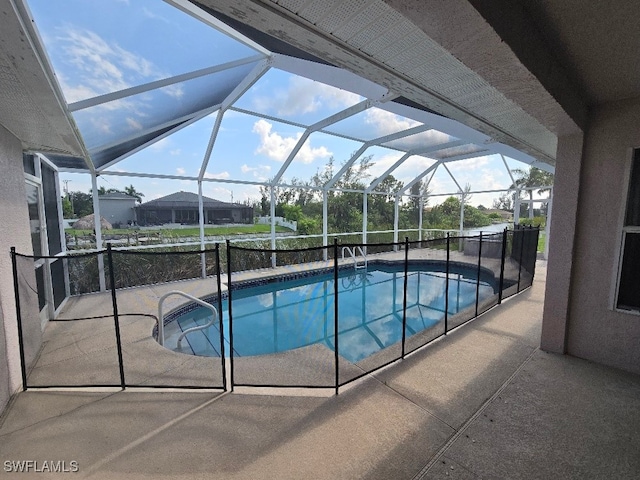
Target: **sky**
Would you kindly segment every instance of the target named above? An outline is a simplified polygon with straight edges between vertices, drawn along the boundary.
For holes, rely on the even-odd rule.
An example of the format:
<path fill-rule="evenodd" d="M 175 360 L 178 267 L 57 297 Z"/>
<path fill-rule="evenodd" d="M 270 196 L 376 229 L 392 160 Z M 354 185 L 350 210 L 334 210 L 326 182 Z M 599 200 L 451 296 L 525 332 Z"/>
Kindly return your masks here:
<path fill-rule="evenodd" d="M 98 2 L 83 0 L 28 0 L 29 6 L 65 97 L 69 104 L 194 71 L 240 60 L 242 64 L 192 79 L 117 99 L 73 112 L 74 117 L 89 151 L 115 146 L 182 117 L 220 103 L 256 65 L 259 52 L 160 0 L 105 0 Z M 303 127 L 276 121 L 276 117 L 295 124 L 309 125 L 365 100 L 361 95 L 271 67 L 233 106 L 244 111 L 260 113 L 264 116 L 230 110 L 225 112 L 206 169 L 205 178 L 265 182 L 277 175 L 304 131 Z M 203 118 L 112 165 L 98 179 L 98 186 L 120 189 L 132 184 L 148 201 L 180 190 L 197 192 L 197 182 L 184 179 L 160 179 L 110 175 L 106 173 L 145 173 L 191 177 L 198 176 L 219 112 L 211 112 Z M 282 177 L 282 181 L 307 180 L 333 158 L 337 167 L 362 146 L 363 142 L 420 125 L 417 121 L 374 107 L 328 127 L 331 132 L 358 139 L 354 140 L 319 132 L 311 133 Z M 447 198 L 437 194 L 452 193 L 467 185 L 476 191 L 508 188 L 512 181 L 499 154 L 451 162 L 448 166 L 458 185 L 443 167 L 438 167 L 429 185 L 431 206 Z M 260 195 L 258 186 L 204 181 L 203 195 L 225 201 L 258 200 Z M 369 182 L 385 172 L 404 152 L 376 145 L 366 150 L 363 155 L 373 155 Z M 435 163 L 434 159 L 413 155 L 392 173 L 397 179 L 407 183 Z M 456 139 L 433 129 L 390 143 L 399 147 L 439 144 Z M 89 174 L 63 173 L 59 175 L 70 191 L 90 191 L 91 182 Z M 498 194 L 473 194 L 471 204 L 490 207 Z M 509 168 L 527 168 L 521 163 L 507 158 Z"/>

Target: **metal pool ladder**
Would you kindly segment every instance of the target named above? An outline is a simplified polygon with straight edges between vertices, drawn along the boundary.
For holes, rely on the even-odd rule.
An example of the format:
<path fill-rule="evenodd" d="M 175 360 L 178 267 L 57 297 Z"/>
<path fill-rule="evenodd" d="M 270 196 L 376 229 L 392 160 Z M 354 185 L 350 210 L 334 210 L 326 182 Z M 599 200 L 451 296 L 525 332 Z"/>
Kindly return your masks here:
<path fill-rule="evenodd" d="M 212 312 L 212 316 L 210 321 L 204 325 L 195 326 L 184 331 L 182 333 L 178 338 L 177 343 L 178 348 L 180 348 L 182 339 L 189 333 L 196 331 L 205 329 L 212 325 L 218 318 L 218 310 L 212 305 L 203 301 L 203 300 L 181 291 L 174 290 L 167 293 L 162 296 L 159 301 L 158 312 L 158 343 L 164 346 L 164 322 L 163 305 L 166 298 L 172 295 L 179 295 L 189 299 L 198 304 L 211 310 Z"/>
<path fill-rule="evenodd" d="M 366 255 L 363 250 L 360 246 L 356 246 L 352 249 L 351 247 L 345 246 L 342 249 L 342 259 L 346 258 L 345 257 L 345 250 L 353 260 L 355 269 L 363 268 L 367 268 L 367 260 Z M 363 258 L 363 262 L 361 264 L 358 262 L 358 258 L 356 254 L 357 251 L 359 251 Z"/>

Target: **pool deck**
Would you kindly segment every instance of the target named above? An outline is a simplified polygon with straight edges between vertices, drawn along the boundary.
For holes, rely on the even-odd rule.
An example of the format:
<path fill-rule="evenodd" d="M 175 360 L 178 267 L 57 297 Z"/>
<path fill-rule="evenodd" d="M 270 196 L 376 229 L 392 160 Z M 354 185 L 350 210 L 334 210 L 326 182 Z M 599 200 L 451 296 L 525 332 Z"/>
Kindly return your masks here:
<path fill-rule="evenodd" d="M 640 377 L 573 357 L 548 354 L 539 350 L 545 274 L 545 262 L 538 262 L 534 286 L 393 366 L 363 379 L 335 396 L 264 395 L 260 392 L 219 394 L 214 392 L 91 392 L 29 391 L 18 394 L 0 421 L 0 458 L 4 475 L 7 461 L 32 460 L 42 469 L 44 461 L 78 462 L 78 474 L 16 474 L 15 478 L 175 479 L 461 479 L 640 478 Z M 86 361 L 100 354 L 92 340 L 77 333 L 67 338 L 67 345 Z M 76 375 L 83 376 L 83 363 L 70 360 L 60 342 L 58 367 L 77 365 Z M 86 315 L 100 315 L 100 304 L 109 309 L 111 299 L 103 298 L 86 307 Z M 139 306 L 162 293 L 157 289 L 147 297 L 139 292 L 131 299 Z M 181 286 L 198 294 L 198 283 L 181 282 Z M 129 337 L 130 345 L 145 343 L 145 338 Z M 149 319 L 130 318 L 131 323 L 144 322 L 147 329 Z M 100 337 L 100 332 L 88 324 L 87 329 Z M 55 369 L 54 357 L 49 355 L 51 372 Z"/>

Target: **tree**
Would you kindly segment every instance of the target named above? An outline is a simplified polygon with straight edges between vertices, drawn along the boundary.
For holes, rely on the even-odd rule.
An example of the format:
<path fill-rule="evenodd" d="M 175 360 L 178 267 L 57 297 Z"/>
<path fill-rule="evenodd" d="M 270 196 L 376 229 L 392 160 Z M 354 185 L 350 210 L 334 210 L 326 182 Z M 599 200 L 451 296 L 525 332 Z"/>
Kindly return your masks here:
<path fill-rule="evenodd" d="M 530 202 L 528 211 L 530 220 L 534 217 L 533 201 L 533 193 L 536 187 L 547 187 L 552 185 L 554 177 L 553 174 L 546 172 L 535 167 L 531 167 L 528 171 L 517 169 L 512 170 L 512 173 L 517 177 L 512 187 L 521 189 L 528 188 L 527 192 L 528 192 Z M 550 191 L 550 188 L 539 188 L 536 192 L 540 195 Z"/>
<path fill-rule="evenodd" d="M 124 193 L 129 196 L 136 198 L 137 202 L 138 203 L 142 203 L 142 197 L 144 197 L 144 194 L 136 190 L 136 189 L 132 184 L 124 188 Z"/>
<path fill-rule="evenodd" d="M 93 199 L 91 195 L 83 192 L 77 191 L 69 192 L 68 196 L 71 203 L 73 207 L 73 216 L 78 217 L 82 217 L 93 213 Z"/>
<path fill-rule="evenodd" d="M 386 193 L 385 195 L 377 194 L 370 195 L 368 198 L 368 228 L 376 230 L 385 230 L 393 227 L 395 210 L 395 193 L 403 187 L 403 182 L 396 180 L 393 175 L 389 175 L 377 186 L 376 191 Z"/>
<path fill-rule="evenodd" d="M 513 212 L 513 198 L 514 194 L 509 192 L 505 192 L 496 199 L 494 199 L 493 204 L 493 208 L 506 211 Z"/>
<path fill-rule="evenodd" d="M 68 196 L 62 197 L 63 218 L 73 218 L 74 215 L 73 210 L 73 206 Z"/>
<path fill-rule="evenodd" d="M 458 229 L 460 224 L 460 215 L 461 203 L 458 197 L 450 196 L 444 202 L 432 208 L 427 215 L 427 223 L 431 228 L 454 229 Z M 485 226 L 492 223 L 491 219 L 480 210 L 470 205 L 464 204 L 464 228 L 475 228 Z"/>

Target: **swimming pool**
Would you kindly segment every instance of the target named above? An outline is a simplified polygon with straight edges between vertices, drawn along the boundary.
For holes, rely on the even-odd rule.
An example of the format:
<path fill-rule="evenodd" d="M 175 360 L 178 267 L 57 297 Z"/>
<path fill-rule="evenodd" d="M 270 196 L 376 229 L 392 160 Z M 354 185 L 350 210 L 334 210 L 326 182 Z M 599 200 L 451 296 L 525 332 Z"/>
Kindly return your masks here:
<path fill-rule="evenodd" d="M 233 339 L 234 356 L 253 356 L 270 354 L 318 344 L 334 349 L 334 278 L 333 272 L 297 279 L 232 290 Z M 402 266 L 370 265 L 366 271 L 350 269 L 340 270 L 338 279 L 339 333 L 339 354 L 354 363 L 402 341 L 404 278 Z M 406 338 L 410 337 L 443 323 L 445 304 L 445 273 L 436 269 L 425 271 L 423 267 L 414 265 L 407 277 Z M 475 305 L 476 300 L 476 270 L 469 268 L 457 268 L 449 275 L 449 316 Z M 183 341 L 180 352 L 208 356 L 220 356 L 220 334 L 217 322 L 206 329 L 189 333 Z M 165 345 L 170 346 L 181 332 L 194 326 L 206 324 L 212 312 L 205 308 L 196 308 L 177 316 L 165 326 Z M 478 291 L 480 301 L 496 293 L 498 288 L 486 279 L 481 279 Z M 229 351 L 228 301 L 223 301 L 223 323 L 227 356 Z"/>

